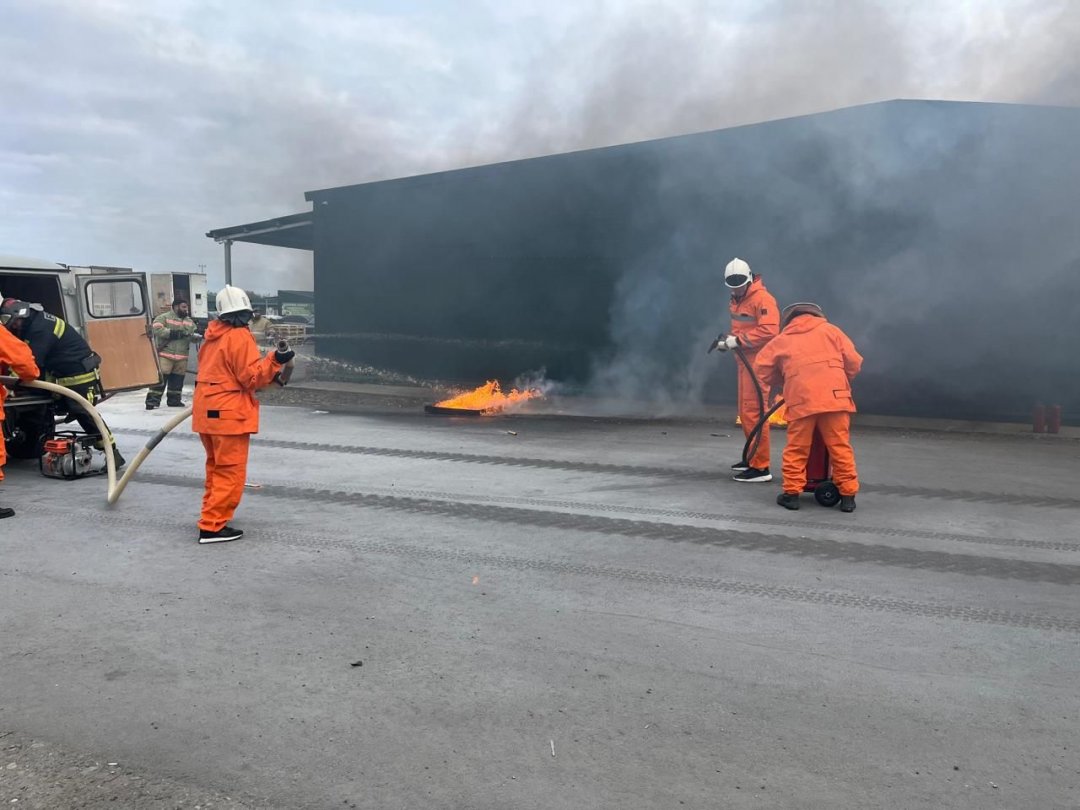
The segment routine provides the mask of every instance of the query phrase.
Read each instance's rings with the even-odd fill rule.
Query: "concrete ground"
[[[17,807],[526,808],[1072,808],[1079,806],[1080,538],[1080,444],[1073,440],[861,429],[855,443],[865,487],[853,516],[806,501],[796,514],[775,506],[776,485],[737,485],[724,474],[742,446],[727,422],[534,418],[446,419],[402,405],[348,414],[294,399],[294,407],[267,407],[252,454],[248,488],[235,522],[248,533],[240,542],[202,547],[194,542],[202,479],[202,448],[184,425],[155,451],[115,508],[105,507],[105,480],[48,481],[26,462],[12,462],[0,498],[19,512],[0,524],[0,805]],[[103,409],[129,459],[171,411],[144,412],[137,394],[110,400]]]

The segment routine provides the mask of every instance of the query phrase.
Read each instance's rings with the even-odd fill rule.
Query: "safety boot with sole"
[[[739,482],[762,483],[771,482],[773,479],[769,468],[760,469],[749,466],[746,470],[733,476],[733,480]]]
[[[856,508],[855,495],[842,495],[840,501],[840,509],[842,512],[849,513],[854,512]]]
[[[740,473],[745,471],[749,468],[749,464],[743,461],[739,461],[731,465],[731,469],[733,473]]]
[[[782,492],[777,496],[776,503],[779,505],[789,510],[797,511],[800,507],[798,494],[795,494]]]
[[[229,526],[226,526],[217,531],[201,530],[198,539],[199,544],[206,544],[233,541],[241,538],[244,534],[243,530],[236,529]]]

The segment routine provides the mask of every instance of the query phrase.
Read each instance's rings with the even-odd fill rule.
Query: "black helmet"
[[[795,317],[808,314],[817,317],[824,318],[825,316],[821,307],[815,303],[803,302],[798,302],[790,305],[783,310],[781,316],[781,329],[785,328]]]
[[[32,305],[26,302],[12,298],[4,299],[0,307],[0,325],[11,327],[12,322],[27,318],[29,318]]]

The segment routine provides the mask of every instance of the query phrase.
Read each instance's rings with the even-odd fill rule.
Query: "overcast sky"
[[[131,266],[148,271],[196,271],[205,264],[213,287],[223,282],[221,249],[203,235],[207,230],[305,210],[303,191],[448,168],[704,130],[899,97],[1080,105],[1080,3],[1046,0],[771,2],[684,0],[458,0],[454,2],[304,0],[0,0],[0,252],[71,263]],[[238,244],[233,250],[236,282],[260,291],[312,286],[310,254]]]

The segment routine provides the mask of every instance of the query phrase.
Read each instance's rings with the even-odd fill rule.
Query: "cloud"
[[[345,0],[308,3],[102,0],[18,0],[8,4],[0,37],[0,98],[4,100],[5,126],[0,133],[0,183],[9,213],[0,224],[0,242],[6,250],[74,263],[128,264],[147,270],[192,270],[205,263],[220,284],[221,250],[202,235],[212,229],[304,209],[303,190],[734,125],[897,96],[1078,104],[1078,22],[1068,2],[798,2],[588,2],[579,4],[478,0],[441,6],[375,2],[359,12]],[[303,253],[238,246],[233,252],[237,282],[262,290],[311,286],[310,257]]]

